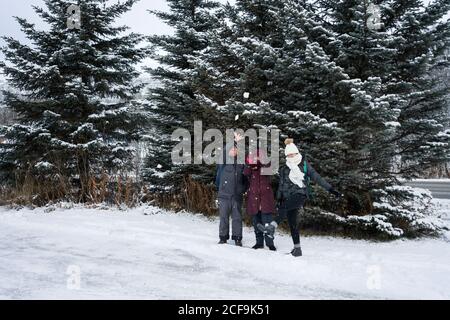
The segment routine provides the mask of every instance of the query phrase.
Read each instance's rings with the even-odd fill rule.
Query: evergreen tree
[[[25,45],[11,37],[5,37],[6,47],[2,49],[6,59],[2,66],[10,85],[18,91],[5,91],[5,102],[18,116],[18,123],[2,129],[9,142],[0,146],[0,173],[3,179],[22,185],[26,179],[51,185],[66,179],[70,188],[77,187],[79,200],[88,200],[90,179],[104,173],[115,173],[128,170],[133,156],[133,148],[129,146],[130,141],[138,139],[143,118],[138,106],[133,102],[133,95],[140,89],[131,82],[138,75],[133,66],[146,55],[146,49],[139,49],[135,47],[144,38],[134,33],[123,34],[128,28],[124,26],[114,26],[116,19],[131,8],[137,0],[129,0],[109,5],[101,0],[78,0],[81,25],[77,25],[77,8],[72,13],[68,11],[72,2],[64,0],[45,0],[46,8],[34,7],[35,12],[50,26],[48,31],[37,30],[34,25],[21,18],[16,19],[32,45]],[[72,190],[56,190],[58,194],[71,193]]]
[[[405,37],[393,27],[399,27],[399,19],[388,28],[386,19],[391,11],[408,12],[403,3],[378,2],[385,20],[373,22],[373,3],[353,0],[309,2],[292,0],[281,3],[274,1],[250,2],[237,0],[236,5],[225,10],[226,22],[219,31],[209,33],[213,37],[220,37],[196,59],[203,85],[201,100],[211,108],[228,113],[226,121],[230,126],[239,123],[244,129],[258,123],[263,126],[280,128],[285,136],[294,137],[315,167],[347,196],[339,206],[319,196],[318,205],[345,217],[316,214],[311,220],[327,226],[326,220],[333,216],[332,225],[362,230],[365,234],[383,234],[389,237],[433,231],[439,227],[423,217],[429,213],[427,204],[418,214],[406,215],[414,199],[425,198],[407,188],[396,187],[399,172],[394,170],[398,153],[404,113],[412,99],[403,91],[400,77],[394,75],[400,70],[398,59],[403,56],[401,47]],[[431,111],[427,115],[435,120],[436,131],[431,136],[442,141],[446,135],[442,130],[443,119],[436,119]],[[443,161],[445,142],[432,144],[436,147],[436,161]],[[446,46],[445,33],[434,39],[441,41],[440,46]],[[250,92],[249,99],[241,103],[243,92]],[[425,67],[420,76],[427,78],[430,70]],[[266,34],[260,32],[263,25],[271,25]],[[427,9],[435,14],[432,20],[440,19],[435,9]],[[235,121],[235,114],[244,116]],[[431,101],[429,96],[421,102]],[[430,49],[433,41],[427,43]]]
[[[215,1],[197,0],[168,0],[170,12],[150,11],[168,25],[174,28],[174,35],[153,36],[149,39],[157,50],[151,57],[160,63],[158,67],[148,70],[153,77],[160,82],[161,86],[150,90],[148,101],[152,116],[150,121],[154,129],[149,136],[150,151],[145,164],[145,179],[150,183],[152,191],[162,191],[168,188],[175,192],[181,188],[184,177],[188,174],[201,174],[203,169],[198,166],[172,164],[171,157],[171,151],[174,145],[171,136],[172,132],[179,128],[189,129],[192,133],[194,121],[208,119],[199,106],[196,98],[197,88],[192,77],[193,66],[191,61],[199,52],[209,46],[209,40],[206,36],[207,31],[215,28],[217,21],[213,13],[220,5]]]
[[[341,181],[347,200],[344,212],[357,215],[347,220],[350,224],[374,233],[381,233],[391,237],[433,232],[440,227],[424,217],[430,213],[428,204],[420,208],[420,214],[413,214],[412,203],[420,198],[427,198],[412,189],[397,187],[399,175],[405,177],[429,166],[432,161],[440,162],[445,161],[448,150],[448,136],[442,131],[445,121],[442,116],[444,96],[443,90],[439,90],[430,78],[433,65],[443,64],[441,53],[448,44],[448,22],[438,22],[448,10],[448,2],[437,1],[424,9],[422,2],[386,1],[377,1],[381,19],[376,27],[370,25],[373,5],[368,1],[343,0],[339,1],[321,1],[317,11],[327,29],[334,37],[321,45],[333,61],[348,75],[348,79],[336,83],[341,92],[336,98],[338,109],[328,112],[327,119],[338,123],[339,127],[344,129],[344,155],[341,168]],[[396,171],[395,160],[402,156],[402,169]],[[420,20],[423,24],[417,29],[403,26],[418,25]]]
[[[220,23],[217,29],[208,31],[210,46],[201,52],[194,61],[196,68],[194,76],[200,89],[198,99],[206,110],[215,110],[220,111],[221,123],[217,123],[219,128],[237,127],[247,129],[264,122],[266,110],[276,108],[275,102],[282,99],[279,89],[276,85],[277,69],[277,62],[281,57],[284,44],[284,33],[279,16],[280,12],[284,6],[284,1],[274,0],[255,1],[239,0],[233,5],[228,4],[222,7],[218,15]]]
[[[341,154],[341,164],[339,169],[343,175],[340,183],[347,196],[349,206],[346,210],[354,214],[364,214],[371,213],[372,200],[370,190],[382,187],[392,178],[390,172],[395,146],[388,143],[393,137],[398,125],[399,107],[404,101],[395,93],[388,94],[386,88],[395,49],[393,45],[399,39],[383,30],[371,29],[368,24],[370,16],[370,1],[343,0],[341,1],[323,1],[320,9],[327,13],[327,28],[333,36],[332,40],[322,44],[325,51],[336,65],[341,68],[347,77],[336,83],[339,93],[334,97],[337,108],[325,110],[327,119],[338,122],[339,126],[345,130],[343,154]]]
[[[283,137],[293,137],[316,169],[346,196],[344,202],[336,203],[327,195],[318,194],[316,201],[308,210],[304,223],[360,231],[365,235],[381,235],[392,237],[435,232],[441,225],[429,218],[430,196],[416,190],[399,186],[398,178],[413,176],[421,169],[448,158],[448,133],[444,129],[447,119],[443,116],[445,93],[431,76],[435,70],[448,65],[442,53],[448,46],[448,21],[440,21],[448,9],[448,1],[436,1],[426,7],[419,1],[401,1],[331,0],[311,1],[289,0],[284,1],[270,0],[256,1],[238,0],[234,3],[218,7],[212,14],[215,28],[207,28],[195,34],[207,43],[184,55],[176,54],[165,39],[166,61],[182,61],[186,63],[183,67],[161,69],[160,79],[168,82],[156,95],[156,110],[162,106],[168,118],[155,117],[156,121],[169,119],[174,129],[181,123],[192,123],[193,119],[208,119],[205,129],[237,127],[247,129],[252,127],[279,128]],[[197,166],[194,172],[205,181],[212,181],[212,168]],[[184,116],[184,110],[196,110],[191,118]],[[173,19],[176,27],[186,14]],[[171,109],[169,102],[182,101]],[[170,41],[185,41],[179,35]]]
[[[284,135],[291,137],[301,146],[302,151],[308,159],[321,173],[325,177],[336,185],[339,181],[337,173],[342,166],[341,162],[343,130],[332,116],[334,111],[339,110],[338,99],[339,91],[335,89],[336,83],[349,78],[324,50],[321,46],[334,41],[333,34],[321,26],[313,9],[304,1],[286,1],[283,9],[280,13],[282,27],[285,40],[282,51],[275,68],[276,72],[274,83],[277,93],[274,98],[272,113],[268,119],[281,130]]]
[[[448,88],[440,84],[442,80],[437,73],[449,67],[450,60],[446,54],[450,44],[450,20],[444,17],[450,12],[450,0],[437,0],[424,7],[422,1],[410,1],[406,3],[397,1],[390,5],[396,10],[391,10],[386,14],[387,18],[386,24],[389,29],[396,32],[401,39],[397,44],[397,53],[393,64],[398,67],[392,70],[391,77],[397,80],[390,85],[389,90],[401,93],[406,103],[402,109],[399,118],[400,127],[392,143],[397,144],[396,154],[401,163],[395,172],[406,178],[416,177],[425,170],[431,167],[448,161],[450,156],[450,135],[444,130],[448,128],[449,120],[447,112],[448,98]]]
[[[221,7],[217,14],[219,25],[215,30],[208,31],[207,35],[210,45],[199,53],[193,62],[196,67],[193,76],[199,89],[197,98],[201,106],[206,113],[211,115],[207,124],[209,128],[218,128],[223,130],[231,128],[250,129],[266,129],[277,128],[266,118],[272,115],[276,102],[276,97],[279,93],[275,82],[277,62],[281,55],[284,42],[284,37],[279,18],[279,13],[284,5],[284,1],[274,0],[254,1],[240,0],[233,5],[228,4]],[[269,140],[260,142],[268,143],[270,148]]]

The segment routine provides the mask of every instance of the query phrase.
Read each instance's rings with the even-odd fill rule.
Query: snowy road
[[[217,245],[217,223],[200,216],[166,213],[154,208],[143,207],[130,211],[87,209],[60,209],[47,213],[42,209],[13,211],[0,207],[0,299],[7,299],[101,299],[136,298],[159,299],[319,299],[337,298],[342,299],[392,298],[397,299],[425,298],[450,299],[450,243],[442,239],[427,239],[415,241],[397,241],[389,243],[379,243],[323,237],[303,237],[304,257],[295,258],[285,254],[291,249],[291,240],[286,236],[277,235],[276,241],[279,251],[255,250],[227,245]],[[244,246],[253,246],[254,237],[250,229],[245,229]],[[441,211],[450,213],[450,201],[442,202]]]
[[[432,193],[433,197],[441,199],[450,199],[450,179],[418,179],[404,183],[409,186],[414,187],[422,188],[430,190]]]

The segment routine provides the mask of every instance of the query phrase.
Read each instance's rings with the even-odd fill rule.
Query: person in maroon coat
[[[273,238],[262,232],[257,226],[259,224],[265,225],[271,223],[273,219],[272,215],[275,211],[275,202],[273,192],[271,185],[271,175],[261,175],[262,167],[269,167],[271,164],[263,165],[260,160],[260,159],[266,155],[259,149],[254,155],[249,155],[246,159],[246,164],[243,173],[249,178],[249,187],[246,200],[247,212],[253,218],[253,222],[256,238],[256,243],[253,247],[253,249],[259,249],[264,248],[264,241],[271,251],[276,251]]]

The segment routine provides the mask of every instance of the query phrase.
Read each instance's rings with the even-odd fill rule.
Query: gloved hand
[[[269,224],[263,225],[260,223],[257,224],[257,227],[263,234],[268,236],[268,237],[273,239],[274,237],[275,231],[277,227],[277,225],[275,221],[274,221]]]
[[[337,198],[340,199],[343,197],[343,194],[337,191],[333,188],[332,188],[328,191],[332,194]]]

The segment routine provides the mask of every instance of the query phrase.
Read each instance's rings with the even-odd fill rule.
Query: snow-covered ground
[[[49,212],[43,208],[14,210],[0,207],[0,299],[114,299],[118,298],[175,299],[362,299],[375,298],[410,299],[415,298],[450,299],[450,243],[445,239],[406,240],[383,243],[325,237],[303,237],[302,242],[304,257],[296,258],[286,254],[291,248],[291,239],[285,235],[277,235],[276,242],[279,252],[248,249],[255,242],[251,228],[245,228],[244,248],[217,244],[218,222],[198,215],[169,213],[153,207],[142,207],[129,211],[91,209],[83,208],[59,209]],[[440,210],[450,216],[450,201],[440,201]]]

